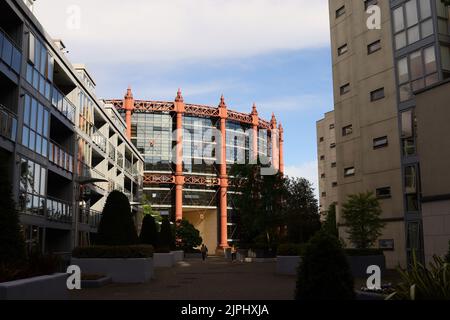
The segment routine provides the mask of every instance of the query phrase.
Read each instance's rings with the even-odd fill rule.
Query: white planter
[[[42,276],[2,283],[0,283],[0,300],[64,300],[68,299],[68,291],[66,282],[67,280],[68,274],[62,273],[44,276]]]
[[[296,275],[298,269],[301,262],[301,257],[299,256],[277,256],[276,272],[277,274],[288,275]]]
[[[184,260],[184,251],[180,250],[181,251],[174,251],[170,252],[172,253],[174,257],[174,261],[175,263],[180,262]]]
[[[172,267],[175,265],[175,261],[174,254],[172,253],[154,253],[153,257],[154,259],[154,266],[157,267]]]
[[[95,274],[101,274],[109,276],[112,278],[112,282],[117,283],[144,283],[150,280],[154,275],[154,262],[152,258],[128,259],[84,259],[72,258],[71,263],[72,265],[76,265],[80,267],[82,273]]]

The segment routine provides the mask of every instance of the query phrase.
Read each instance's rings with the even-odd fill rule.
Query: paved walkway
[[[210,257],[205,263],[200,260],[188,260],[180,263],[174,268],[155,269],[155,279],[146,284],[134,285],[125,285],[113,284],[99,289],[85,289],[71,293],[73,299],[85,299],[89,300],[102,299],[113,299],[164,300],[168,299],[177,300],[292,300],[294,295],[296,278],[289,276],[280,276],[275,274],[275,263],[248,263],[230,262],[218,257]]]

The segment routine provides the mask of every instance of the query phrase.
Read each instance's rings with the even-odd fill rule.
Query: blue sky
[[[254,101],[257,105],[261,116],[269,120],[273,110],[285,129],[285,154],[286,170],[289,175],[306,177],[317,184],[316,123],[333,105],[331,63],[328,24],[328,9],[326,0],[309,1],[305,0],[164,0],[96,1],[80,0],[67,1],[39,0],[36,4],[36,14],[52,37],[63,39],[69,49],[68,57],[73,63],[84,62],[97,82],[97,95],[102,98],[122,98],[128,85],[132,86],[136,99],[173,100],[180,86],[187,103],[218,105],[220,95],[224,94],[229,108],[249,113]]]

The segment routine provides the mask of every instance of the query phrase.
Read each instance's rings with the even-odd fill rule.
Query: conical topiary
[[[7,160],[4,156],[0,156],[0,235],[0,262],[6,265],[16,265],[25,262],[26,256],[25,242],[21,230],[19,222],[19,217],[12,194],[12,188],[8,176]]]
[[[156,247],[158,239],[158,235],[157,228],[154,217],[150,215],[146,215],[143,220],[142,225],[140,236],[140,243],[145,244],[152,245]]]
[[[345,254],[338,239],[324,231],[320,231],[311,239],[306,248],[305,254],[299,268],[296,291],[296,300],[352,300],[355,298],[354,287],[354,282],[348,262]]]
[[[96,245],[108,245],[112,246],[129,245],[133,245],[138,243],[137,231],[132,217],[130,204],[128,198],[122,193],[118,191],[114,191],[109,194],[103,210],[102,218],[99,225],[96,241]]]
[[[171,248],[174,247],[174,237],[172,232],[172,228],[169,219],[165,216],[162,222],[160,232],[158,236],[158,244],[157,246],[159,251],[170,251]]]

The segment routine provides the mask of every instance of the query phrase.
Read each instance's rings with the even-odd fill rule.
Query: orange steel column
[[[272,165],[274,169],[278,171],[279,169],[279,150],[278,146],[279,144],[278,133],[277,122],[274,114],[272,114],[271,125],[271,131],[272,151]]]
[[[228,180],[226,162],[226,121],[228,116],[227,109],[223,95],[222,95],[220,104],[219,105],[220,127],[221,133],[221,146],[220,179],[220,209],[221,233],[220,248],[228,248],[228,206],[227,198],[228,184]]]
[[[124,108],[126,112],[126,130],[127,136],[130,140],[131,138],[131,130],[132,124],[131,126],[132,118],[132,114],[134,110],[134,100],[132,92],[131,87],[128,87],[127,92],[124,98]]]
[[[284,154],[283,156],[284,148],[284,130],[280,122],[279,129],[279,157],[280,161],[279,165],[280,169],[279,169],[281,174],[284,175]]]
[[[258,160],[258,134],[259,118],[256,106],[256,104],[253,104],[252,113],[251,112],[252,120],[252,133],[253,137],[252,146],[253,150],[252,151],[252,159],[251,163],[257,164]]]
[[[181,90],[179,89],[175,100],[176,122],[177,133],[176,150],[176,163],[175,182],[176,188],[175,205],[175,209],[176,221],[182,220],[183,216],[183,188],[185,181],[183,173],[183,137],[182,133],[183,125],[183,115],[185,111],[185,107],[184,100],[181,93]]]

